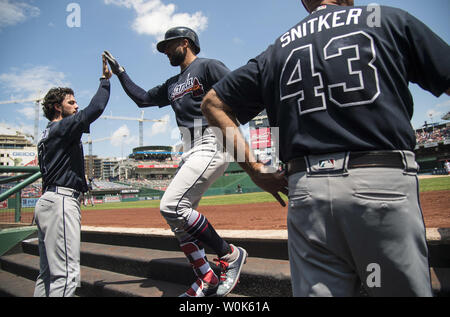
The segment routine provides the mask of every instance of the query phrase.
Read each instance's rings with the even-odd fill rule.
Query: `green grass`
[[[447,190],[450,190],[450,177],[448,176],[446,177],[441,177],[431,178],[421,179],[420,182],[420,192]]]
[[[204,197],[200,202],[200,206],[230,205],[237,204],[257,203],[270,202],[276,202],[275,198],[273,198],[271,194],[264,192],[258,192],[256,193],[240,194],[213,196]],[[159,208],[160,200],[150,200],[148,201],[124,202],[120,203],[116,203],[100,204],[93,207],[89,206],[82,206],[83,211],[84,210],[118,209],[141,208]],[[287,201],[286,197],[283,198]]]
[[[230,205],[237,204],[257,203],[270,202],[276,202],[275,198],[268,193],[264,192],[256,192],[258,193],[239,194],[216,196],[211,196],[205,197],[200,201],[200,206]],[[88,205],[87,207],[82,206],[83,210],[125,209],[134,208],[159,208],[160,200],[148,200],[146,201],[124,202],[101,204],[92,207]],[[420,192],[450,190],[450,177],[438,177],[434,178],[420,179]],[[23,208],[21,212],[34,212],[34,208]],[[5,212],[14,212],[14,209],[5,209],[0,211],[0,213]],[[284,200],[287,201],[287,197],[283,196]]]
[[[218,205],[239,204],[255,203],[272,202],[276,202],[276,200],[271,194],[264,192],[256,192],[258,193],[238,194],[229,195],[215,196],[205,197],[201,200],[200,205]],[[287,197],[282,197],[287,201]]]
[[[275,198],[270,194],[265,192],[256,192],[258,193],[238,194],[205,197],[200,201],[200,206],[230,205],[237,204],[257,203],[270,202],[276,202]],[[82,208],[88,210],[103,209],[116,209],[139,208],[158,208],[160,202],[158,199],[153,201],[139,201],[135,202],[113,203],[104,204],[93,207],[84,207]],[[437,178],[420,179],[420,192],[440,190],[450,190],[450,177],[435,177]],[[283,196],[284,200],[287,201],[287,197]]]
[[[160,200],[149,200],[145,201],[123,202],[106,203],[100,204],[98,204],[93,207],[91,205],[87,204],[87,206],[81,206],[82,210],[92,210],[119,209],[123,209],[146,208],[159,208],[160,202]]]

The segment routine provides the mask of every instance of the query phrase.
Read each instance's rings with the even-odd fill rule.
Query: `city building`
[[[117,166],[118,166],[119,162],[116,158],[106,158],[102,160],[102,179],[107,179],[114,178],[117,176],[115,171]]]
[[[29,141],[24,135],[19,134],[15,135],[0,135],[0,166],[38,166],[37,151],[36,146]]]

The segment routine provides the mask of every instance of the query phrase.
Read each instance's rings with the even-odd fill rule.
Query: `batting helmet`
[[[305,8],[309,13],[310,11],[309,7],[313,6],[315,7],[319,5],[323,1],[317,0],[301,0],[302,3]]]
[[[174,27],[168,30],[165,34],[165,39],[157,43],[157,50],[162,53],[164,53],[166,45],[168,42],[174,39],[183,38],[189,39],[192,43],[194,47],[194,53],[197,54],[200,52],[200,45],[198,37],[195,31],[187,27],[184,27],[180,26],[178,27]]]

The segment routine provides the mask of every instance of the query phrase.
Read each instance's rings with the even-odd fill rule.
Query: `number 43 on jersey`
[[[364,31],[359,31],[332,38],[323,49],[323,73],[316,69],[318,54],[314,53],[314,48],[312,44],[305,45],[292,50],[285,63],[280,77],[280,100],[296,98],[300,115],[318,111],[327,110],[327,99],[340,107],[345,107],[365,105],[373,103],[379,97],[380,92],[377,68],[373,64],[377,57],[373,38]],[[328,99],[325,93],[328,88]],[[323,82],[327,83],[326,88]]]

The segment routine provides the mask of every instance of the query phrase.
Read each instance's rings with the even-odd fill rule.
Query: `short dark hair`
[[[197,56],[196,52],[196,47],[194,43],[191,39],[187,38],[185,39],[187,39],[189,44],[188,45],[191,50],[195,56],[196,54]]]
[[[61,105],[67,95],[74,95],[74,91],[70,88],[64,87],[56,87],[50,89],[44,98],[42,102],[42,107],[45,117],[50,121],[54,119],[55,113],[55,105]]]

